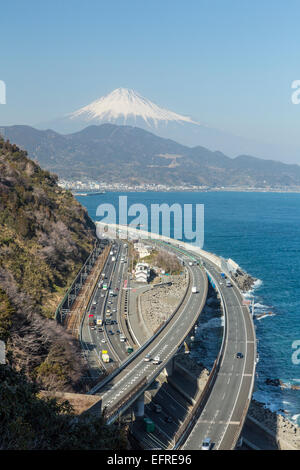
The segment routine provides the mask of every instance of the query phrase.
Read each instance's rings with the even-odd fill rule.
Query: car
[[[165,416],[164,419],[164,421],[168,423],[172,423],[173,421],[172,417],[170,416]]]
[[[116,333],[119,334],[121,333],[120,330],[116,330]]]
[[[106,343],[106,340],[104,338],[100,341],[103,343]]]
[[[148,355],[147,353],[144,359],[145,362],[149,362],[150,360],[150,358],[151,356],[149,352]]]
[[[244,357],[242,353],[240,352],[239,351],[236,355],[236,357],[240,359]]]
[[[101,297],[102,299],[105,295],[103,292],[101,295]]]
[[[201,450],[210,450],[211,448],[211,439],[209,438],[205,438],[203,442],[202,441],[202,445]]]
[[[104,331],[102,327],[98,327],[98,332],[103,332]]]
[[[97,301],[94,300],[92,303],[92,305],[97,305]]]
[[[114,334],[112,330],[109,330],[109,334],[112,335]]]
[[[154,365],[157,365],[161,363],[160,357],[159,356],[155,356],[152,362]]]
[[[120,342],[125,342],[125,338],[120,338]]]

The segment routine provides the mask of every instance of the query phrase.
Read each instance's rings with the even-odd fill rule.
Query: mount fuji
[[[160,107],[133,90],[122,88],[118,88],[109,94],[94,101],[89,105],[82,108],[68,115],[69,119],[73,121],[83,120],[86,124],[101,124],[107,122],[117,124],[129,125],[132,123],[145,125],[150,128],[158,128],[162,123],[166,124],[169,122],[199,124],[188,117],[184,116]]]
[[[182,115],[159,106],[132,89],[118,88],[112,92],[73,112],[67,114],[57,119],[36,125],[37,129],[51,129],[63,134],[78,132],[91,125],[100,125],[106,123],[138,127],[151,132],[160,137],[171,139],[179,143],[190,147],[199,146],[206,147],[214,151],[221,151],[231,156],[243,154],[255,154],[265,158],[274,158],[278,150],[274,145],[253,141],[206,125],[195,120],[188,116]]]

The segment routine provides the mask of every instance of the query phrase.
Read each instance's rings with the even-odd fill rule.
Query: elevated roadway
[[[121,364],[120,368],[104,381],[94,388],[90,393],[96,393],[101,395],[102,399],[102,408],[106,407],[109,417],[109,422],[112,422],[119,414],[125,410],[135,401],[139,394],[145,391],[151,383],[170,362],[172,358],[184,341],[195,324],[205,304],[208,284],[207,277],[205,271],[198,266],[188,267],[190,275],[190,283],[183,303],[173,315],[155,335],[132,355],[125,363]],[[143,361],[148,353],[152,359],[159,355],[160,360],[159,364],[153,364],[152,361],[147,362]],[[191,292],[191,286],[196,286],[198,292],[195,294]]]
[[[192,257],[201,261],[213,285],[219,293],[224,313],[225,322],[223,344],[210,378],[210,386],[201,403],[200,416],[194,415],[190,426],[182,435],[178,444],[182,449],[200,449],[205,438],[211,439],[213,449],[234,449],[236,445],[244,423],[250,403],[254,386],[256,359],[256,342],[255,331],[252,318],[247,306],[243,305],[243,297],[233,279],[229,288],[220,275],[222,268],[221,259],[215,255],[183,242],[127,227],[118,226],[119,233],[124,231],[132,237],[150,239],[155,243],[164,243],[168,249],[179,251],[183,257]],[[153,374],[152,370],[147,371],[151,365],[135,365],[136,378],[147,375],[147,381]],[[180,339],[166,332],[159,343],[169,349],[169,343]],[[183,312],[180,322],[189,321],[188,312]],[[123,381],[131,380],[132,374],[129,370]],[[178,323],[173,330],[181,329],[184,324]],[[197,305],[189,305],[189,309],[197,308]],[[192,272],[197,271],[197,267],[192,267]],[[237,353],[241,353],[242,357],[238,358]],[[116,394],[121,394],[119,389]]]

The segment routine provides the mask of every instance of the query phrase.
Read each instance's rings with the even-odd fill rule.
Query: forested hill
[[[3,128],[3,132],[11,141],[28,150],[30,156],[38,161],[43,167],[58,174],[59,177],[67,179],[82,179],[87,178],[108,183],[145,184],[163,184],[171,186],[194,185],[217,187],[285,188],[300,187],[300,166],[243,155],[231,158],[218,151],[212,151],[202,146],[191,148],[161,137],[140,128],[123,125],[103,124],[90,126],[73,134],[62,135],[50,130],[38,130],[28,126],[11,126]]]
[[[0,339],[5,341],[12,364],[18,369],[24,368],[28,377],[37,378],[45,389],[54,386],[60,389],[75,390],[81,374],[81,367],[76,344],[53,319],[54,312],[67,287],[89,254],[95,239],[95,227],[85,210],[70,193],[59,188],[56,182],[57,178],[41,168],[27,157],[26,152],[0,139]]]
[[[81,358],[79,344],[53,318],[56,307],[66,288],[89,254],[95,240],[95,227],[86,212],[70,193],[59,188],[56,182],[57,178],[41,168],[27,157],[27,153],[0,139],[0,339],[6,343],[6,364],[0,364],[0,449],[28,450],[32,449],[71,450],[121,449],[127,446],[127,439],[125,430],[105,425],[103,417],[84,414],[76,417],[68,402],[60,403],[52,398],[40,398],[39,390],[84,392],[81,378],[87,374],[85,364]]]

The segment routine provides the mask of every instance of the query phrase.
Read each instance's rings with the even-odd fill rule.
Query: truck
[[[102,288],[103,290],[107,290],[108,287],[107,284],[103,284]]]
[[[109,296],[113,297],[114,295],[114,291],[111,289],[109,292]]]
[[[110,360],[107,350],[102,350],[102,361],[105,363],[109,363],[110,361]]]
[[[99,316],[97,316],[96,319],[96,325],[98,326],[102,326],[102,318]]]
[[[192,286],[192,293],[197,293],[197,287],[196,286]]]
[[[147,433],[152,432],[156,431],[155,430],[155,423],[149,418],[144,418],[144,422],[146,426],[146,431]]]

